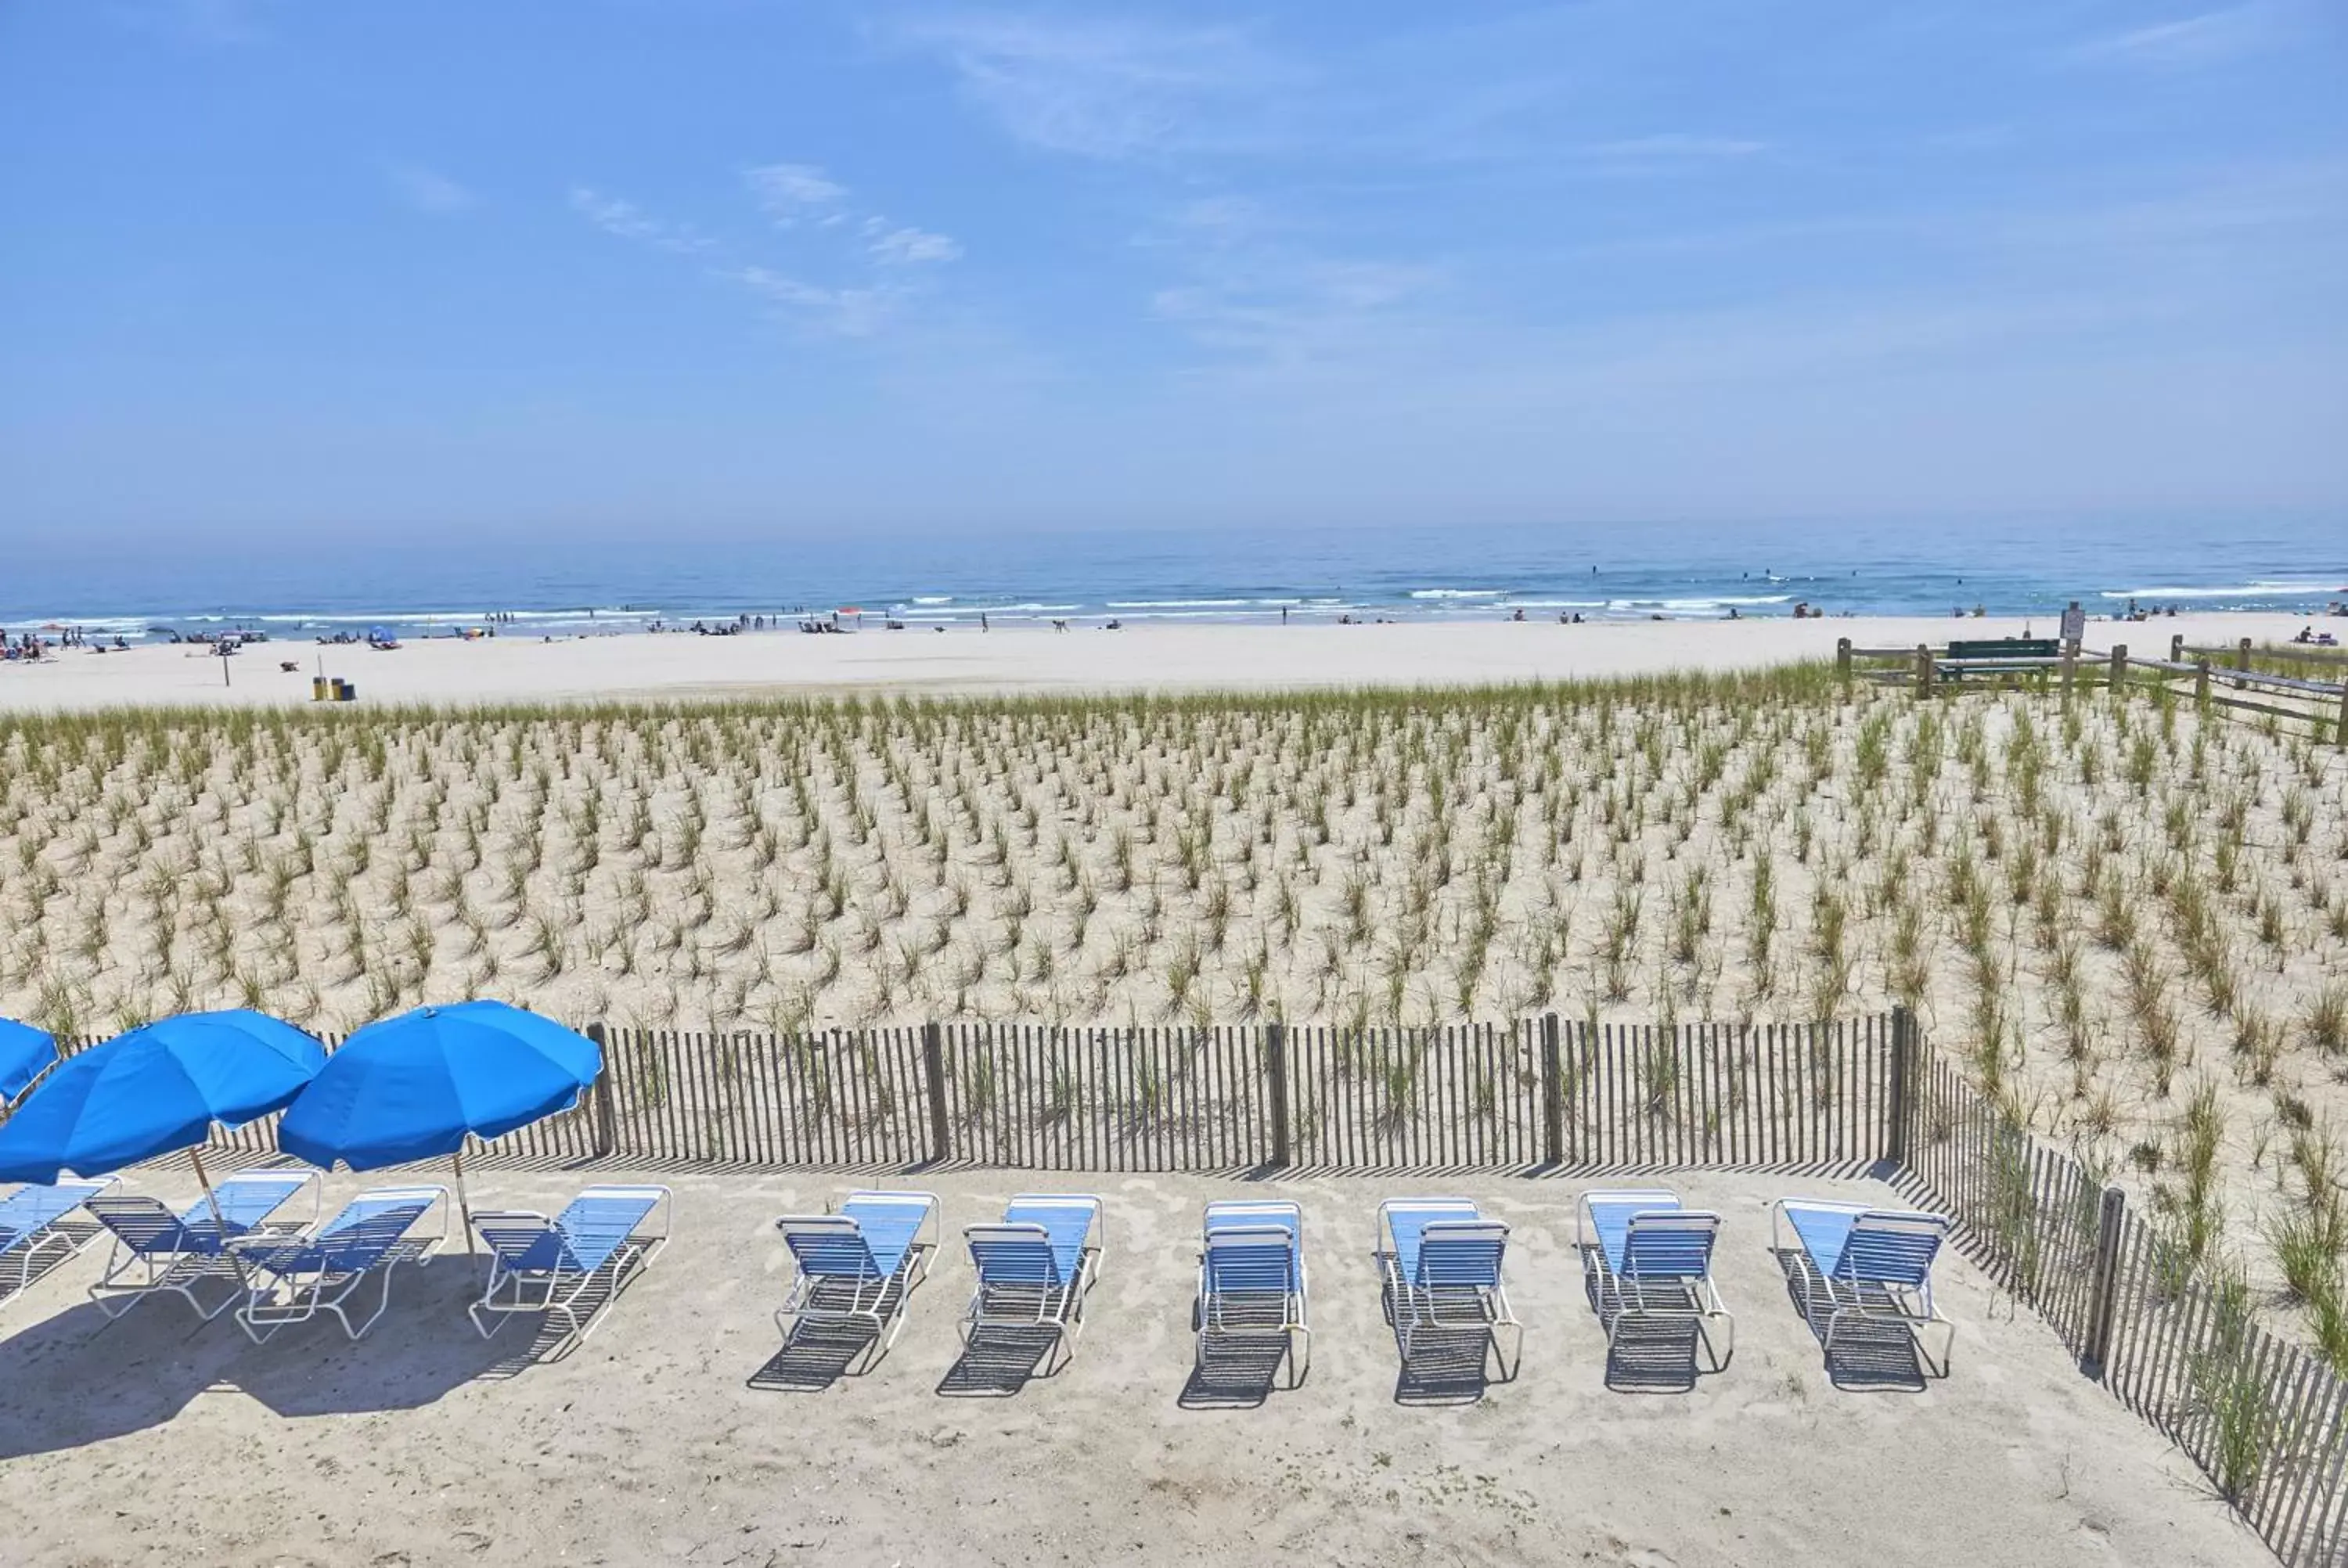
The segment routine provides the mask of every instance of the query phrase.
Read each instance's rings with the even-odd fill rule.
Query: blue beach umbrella
[[[32,1026],[11,1020],[0,1019],[0,1109],[4,1109],[57,1059],[53,1036]]]
[[[325,1169],[339,1161],[356,1172],[448,1154],[455,1160],[458,1195],[470,1241],[469,1205],[463,1190],[461,1150],[469,1134],[487,1141],[571,1107],[602,1070],[602,1051],[594,1041],[546,1018],[492,1000],[476,1000],[443,1007],[426,1007],[360,1028],[337,1050],[278,1125],[280,1149]]]
[[[193,1151],[207,1140],[215,1122],[231,1128],[283,1108],[296,1097],[325,1062],[320,1042],[293,1026],[250,1009],[179,1015],[130,1030],[67,1060],[0,1126],[0,1179],[48,1184],[67,1170],[86,1178],[182,1149]],[[210,1200],[211,1186],[197,1154],[195,1172]]]

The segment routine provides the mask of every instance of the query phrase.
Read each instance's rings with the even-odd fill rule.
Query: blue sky
[[[548,530],[699,533],[1766,517],[2297,509],[2335,527],[2348,498],[2348,10],[2329,0],[2160,5],[2088,0],[1597,0],[1590,4],[981,6],[689,0],[449,3],[19,0],[0,23],[0,509],[19,524],[97,546],[152,531],[257,538],[304,528],[543,538]]]

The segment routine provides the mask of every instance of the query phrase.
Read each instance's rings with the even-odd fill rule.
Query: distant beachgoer
[[[988,619],[987,615],[982,611],[982,631],[984,632],[990,630]]]

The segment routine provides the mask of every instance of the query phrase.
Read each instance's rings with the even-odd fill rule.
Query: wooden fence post
[[[1553,1169],[1564,1163],[1564,1087],[1560,1039],[1560,1020],[1554,1012],[1544,1014],[1540,1021],[1542,1094],[1543,1163]]]
[[[617,1152],[616,1118],[612,1085],[615,1070],[607,1029],[602,1021],[587,1024],[585,1034],[598,1048],[602,1067],[591,1088],[590,1102],[594,1122],[594,1153],[598,1158],[610,1158]]]
[[[2075,681],[2078,651],[2077,642],[2066,641],[2062,646],[2061,658],[2061,680],[2063,692],[2067,697],[2074,688]]]
[[[1897,1168],[1907,1165],[1909,1111],[1916,1054],[1914,1014],[1903,1004],[1895,1006],[1890,1018],[1890,1059],[1883,1143],[1885,1162]]]
[[[922,1025],[922,1053],[927,1089],[930,1135],[927,1163],[936,1164],[952,1156],[946,1091],[942,1026],[933,1020]]]
[[[2343,675],[2342,685],[2339,711],[2336,716],[2333,737],[2335,743],[2348,748],[2348,675]]]
[[[2099,1377],[2109,1354],[2116,1307],[2120,1247],[2126,1213],[2126,1199],[2122,1189],[2109,1186],[2102,1193],[2085,1338],[2081,1356],[2082,1364]]]
[[[1837,659],[1838,678],[1844,687],[1848,689],[1852,674],[1851,640],[1847,637],[1838,638]]]
[[[1271,1135],[1268,1164],[1273,1168],[1285,1168],[1291,1162],[1287,1032],[1282,1023],[1275,1021],[1267,1024],[1263,1035],[1268,1091],[1267,1104]]]
[[[2207,707],[2210,692],[2210,663],[2205,656],[2196,661],[2196,684],[2195,691],[2197,705]]]
[[[2235,666],[2238,671],[2248,671],[2251,667],[2251,658],[2252,640],[2246,636],[2240,639],[2237,647]]]
[[[2127,661],[2127,645],[2124,643],[2116,643],[2111,651],[2109,658],[2109,687],[2116,695],[2124,690]]]
[[[1931,693],[1933,676],[1933,664],[1930,646],[1923,644],[1918,644],[1915,658],[1916,690],[1919,697],[1929,697]]]
[[[2172,634],[2170,645],[2169,662],[2183,662],[2185,639],[2182,633]]]

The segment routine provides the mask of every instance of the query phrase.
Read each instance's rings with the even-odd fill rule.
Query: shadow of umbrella
[[[0,1461],[71,1449],[167,1425],[200,1395],[225,1389],[243,1392],[283,1417],[381,1411],[427,1406],[469,1382],[499,1377],[528,1362],[531,1351],[518,1340],[500,1347],[476,1335],[463,1313],[470,1281],[444,1263],[401,1268],[391,1307],[367,1337],[353,1343],[327,1317],[282,1330],[260,1347],[225,1322],[204,1323],[150,1307],[109,1322],[93,1303],[79,1302],[0,1341],[0,1385],[10,1392],[0,1405]]]

